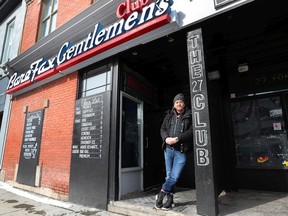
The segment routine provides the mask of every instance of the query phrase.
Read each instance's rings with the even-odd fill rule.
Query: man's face
[[[174,103],[174,107],[177,112],[179,113],[183,112],[183,111],[185,107],[185,103],[181,100],[176,100]]]

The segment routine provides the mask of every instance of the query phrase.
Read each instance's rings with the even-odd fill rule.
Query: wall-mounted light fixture
[[[242,63],[244,64],[239,64],[238,67],[238,71],[239,73],[246,72],[250,69],[249,68],[248,63]]]
[[[4,75],[1,74],[0,76],[0,80],[6,77],[10,78],[12,73],[13,73],[15,72],[11,69],[7,63],[3,64],[0,64],[0,68],[4,71],[3,72]]]

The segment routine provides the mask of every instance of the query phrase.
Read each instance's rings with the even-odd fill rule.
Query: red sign
[[[151,1],[153,0],[137,0],[133,2],[130,0],[126,0],[126,2],[121,3],[118,7],[116,13],[117,17],[120,19],[127,19],[131,14],[132,13],[136,11],[140,13],[141,12],[143,7],[148,5],[153,2]]]

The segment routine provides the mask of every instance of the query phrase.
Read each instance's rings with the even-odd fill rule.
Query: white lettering
[[[196,129],[197,128],[202,127],[206,127],[207,124],[204,122],[200,122],[200,116],[199,112],[195,112],[194,115],[194,120]]]
[[[196,151],[196,155],[197,165],[200,166],[205,166],[209,165],[209,163],[208,150],[203,148],[197,148]]]
[[[208,143],[208,137],[207,132],[208,134],[207,130],[195,130],[195,138],[196,144],[197,146],[201,146],[203,147],[207,145]]]
[[[157,0],[155,3],[150,0],[139,0],[132,3],[129,7],[129,11],[126,11],[125,7],[125,3],[119,5],[116,14],[119,18],[119,15],[122,19],[115,23],[102,30],[101,24],[97,23],[95,26],[94,31],[89,33],[85,39],[79,42],[75,45],[69,42],[65,42],[60,49],[57,56],[47,60],[43,58],[37,60],[30,65],[30,70],[20,75],[16,72],[11,76],[9,82],[7,86],[7,90],[11,90],[22,83],[28,81],[33,82],[35,79],[35,77],[46,72],[79,55],[109,40],[114,38],[119,35],[131,30],[136,27],[149,21],[154,18],[162,15],[166,13],[169,14],[170,10],[169,6],[173,4],[173,0]],[[195,57],[196,58],[198,54],[194,53]],[[131,35],[138,37],[134,33]],[[123,43],[121,39],[118,43]],[[118,45],[117,43],[112,45]],[[131,38],[127,38],[128,40]]]
[[[196,94],[195,96],[194,94],[193,101],[193,107],[197,110],[203,110],[205,107],[205,96],[202,94]]]

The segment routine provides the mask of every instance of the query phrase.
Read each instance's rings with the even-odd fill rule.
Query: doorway
[[[181,91],[187,98],[187,106],[191,108],[190,99],[190,88],[188,68],[186,36],[185,32],[179,32],[169,36],[175,40],[169,42],[166,37],[161,38],[148,44],[139,46],[122,53],[119,59],[121,64],[121,82],[123,91],[142,101],[143,101],[143,180],[143,190],[147,191],[154,188],[159,188],[165,180],[165,170],[164,155],[161,146],[162,142],[160,134],[160,128],[167,111],[171,109],[174,96]],[[194,173],[194,160],[193,153],[191,153],[184,171],[177,184],[178,187],[195,188]]]
[[[150,104],[146,103],[144,105],[144,190],[148,190],[159,186],[164,181],[165,177],[164,155],[161,147],[162,143],[160,133],[160,129],[163,117],[163,111]]]

